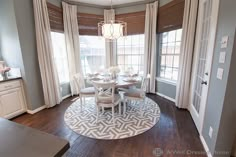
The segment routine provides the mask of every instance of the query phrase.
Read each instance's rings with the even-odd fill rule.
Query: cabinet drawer
[[[0,83],[0,92],[3,91],[11,89],[16,88],[21,86],[20,80],[13,80],[15,81],[3,82],[5,83]]]

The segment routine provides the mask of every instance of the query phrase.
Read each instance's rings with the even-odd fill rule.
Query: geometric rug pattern
[[[112,119],[111,109],[105,109],[103,115],[101,110],[99,120],[96,124],[96,109],[95,102],[94,98],[86,98],[82,111],[80,109],[80,100],[78,100],[72,104],[66,111],[64,116],[64,120],[67,126],[75,132],[81,135],[92,138],[99,139],[104,139],[109,140],[126,138],[138,135],[150,129],[159,121],[160,115],[160,109],[158,105],[154,101],[149,98],[145,98],[145,104],[142,104],[142,115],[139,114],[139,102],[132,101],[127,104],[126,110],[126,114],[124,116],[123,114],[119,115],[118,109],[118,105],[116,106],[115,115],[115,125],[113,124]],[[123,112],[123,104],[121,110]]]

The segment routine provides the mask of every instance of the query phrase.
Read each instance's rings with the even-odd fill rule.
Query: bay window
[[[68,62],[66,48],[65,42],[65,38],[64,33],[55,32],[51,32],[51,36],[53,49],[54,59],[56,66],[58,74],[60,84],[69,83],[69,75]]]
[[[159,77],[165,79],[176,82],[178,77],[179,63],[180,47],[181,43],[182,29],[177,29],[179,30],[168,31],[170,32],[165,32],[160,34],[160,46],[159,44],[160,49],[159,53],[160,61],[159,67],[160,67]]]
[[[131,68],[136,72],[137,72],[142,75],[144,70],[144,34],[139,34],[137,35],[129,35],[125,37],[119,38],[117,41],[117,65],[122,69],[120,70],[125,71]]]
[[[81,35],[80,38],[80,54],[82,69],[84,75],[91,73],[97,72],[105,68],[105,40],[102,38],[97,36],[93,36]]]

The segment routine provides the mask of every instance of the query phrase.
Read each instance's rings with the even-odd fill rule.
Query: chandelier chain
[[[113,9],[113,7],[112,0],[111,1],[111,9]]]

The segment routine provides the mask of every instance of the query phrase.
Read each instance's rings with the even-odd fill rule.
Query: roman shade
[[[77,13],[78,24],[79,30],[80,35],[97,35],[98,33],[98,22],[102,21],[104,20],[103,15],[90,14],[82,13]],[[50,26],[51,31],[62,32],[64,32],[63,15],[63,13],[62,8],[61,8],[50,3],[47,3],[48,12],[49,16]]]
[[[142,34],[144,34],[145,24],[145,11],[141,11],[141,12],[128,13],[124,14],[119,14],[115,16],[116,20],[120,20],[126,22],[127,22],[127,35]]]
[[[175,0],[159,8],[158,14],[157,31],[159,33],[165,32],[177,29],[182,28],[183,19],[184,9],[184,4],[185,6],[184,0]]]
[[[80,35],[96,35],[97,37],[98,33],[98,22],[99,22],[104,20],[103,15],[88,14],[84,13],[77,13],[78,23],[79,27],[79,31]]]
[[[63,13],[61,8],[56,6],[52,4],[47,2],[48,13],[49,17],[50,27],[51,31],[62,32],[64,32],[63,17]]]

